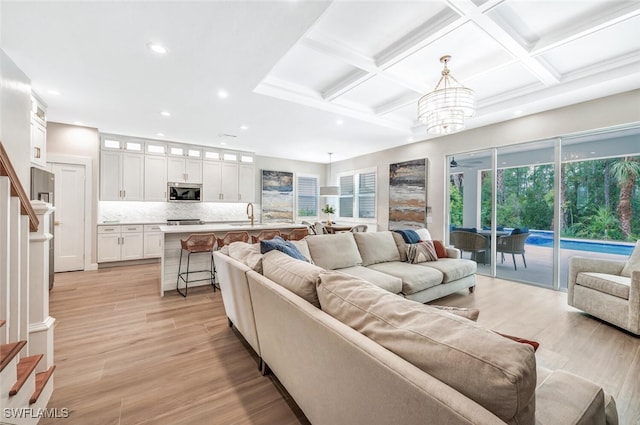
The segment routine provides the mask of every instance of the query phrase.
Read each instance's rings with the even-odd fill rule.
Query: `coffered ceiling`
[[[71,123],[79,121],[107,132],[249,150],[262,155],[326,162],[330,150],[335,161],[428,138],[424,127],[415,120],[417,99],[436,87],[442,68],[439,57],[451,54],[450,72],[462,84],[476,91],[477,114],[466,122],[469,129],[640,87],[640,1],[451,0],[307,1],[280,1],[142,2],[2,2],[0,42],[3,49],[32,80],[34,89],[48,102],[49,120]],[[169,52],[160,58],[145,47],[151,41],[164,44]],[[216,94],[222,88],[230,95],[220,100]],[[58,97],[47,94],[52,87],[61,92]],[[170,111],[171,117],[160,116],[162,110]]]

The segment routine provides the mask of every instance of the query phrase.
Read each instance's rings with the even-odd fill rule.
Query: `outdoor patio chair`
[[[515,258],[515,254],[521,254],[525,268],[527,267],[525,256],[525,247],[524,249],[525,242],[530,233],[520,233],[506,236],[501,236],[497,238],[496,248],[496,252],[501,253],[501,263],[504,263],[504,253],[512,254],[514,269],[517,270],[517,267]]]
[[[473,232],[455,230],[450,233],[450,242],[453,246],[461,251],[461,253],[470,252],[472,260],[476,261],[477,255],[479,253],[483,253],[482,260],[485,265],[486,262],[488,243],[488,239],[481,235]]]

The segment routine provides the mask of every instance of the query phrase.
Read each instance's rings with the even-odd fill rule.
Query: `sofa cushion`
[[[226,246],[230,257],[235,259],[257,272],[262,274],[262,259],[263,255],[261,254],[259,245],[254,245],[244,242],[233,242]]]
[[[582,286],[590,288],[623,299],[629,299],[629,292],[631,279],[628,277],[592,272],[580,272],[576,278],[576,284]]]
[[[440,284],[443,280],[443,274],[439,271],[435,269],[416,264],[410,264],[402,262],[387,262],[368,266],[368,268],[400,278],[402,281],[402,293],[406,295],[410,295]]]
[[[392,261],[400,261],[400,256],[391,231],[383,231],[379,232],[357,232],[353,234],[360,254],[362,259],[362,265],[367,266],[373,264]]]
[[[476,321],[478,317],[480,312],[478,309],[470,308],[463,308],[459,307],[449,306],[429,305],[432,307],[448,313],[457,315],[458,316],[463,317],[469,320]]]
[[[399,233],[394,231],[392,234],[393,237],[400,257],[400,261],[405,262],[407,261],[407,258],[406,249],[408,245],[404,240],[403,236]]]
[[[407,245],[407,258],[408,262],[412,264],[426,262],[437,261],[438,257],[436,252],[435,247],[432,241],[428,240],[429,241],[421,241],[417,243]]]
[[[303,239],[299,240],[292,240],[288,242],[292,243],[296,247],[305,258],[307,262],[313,263],[306,240],[307,239]]]
[[[620,275],[627,277],[631,277],[631,272],[634,270],[640,270],[640,239],[636,243],[635,247],[622,270]]]
[[[607,402],[612,399],[605,400],[605,395],[601,387],[591,382],[570,373],[558,370],[551,373],[538,388],[536,392],[537,405],[536,414],[536,423],[540,425],[571,424],[581,425],[586,424],[603,424],[617,423],[617,414],[611,416],[607,409]],[[610,422],[606,419],[615,420],[615,422]],[[567,397],[569,393],[571,397]]]
[[[510,424],[530,425],[534,424],[535,406],[536,362],[532,346],[514,342],[481,327],[474,322],[392,294],[364,281],[337,272],[325,272],[320,275],[318,294],[322,310],[349,326],[480,404],[504,421]]]
[[[275,236],[273,239],[260,241],[260,250],[262,254],[264,254],[272,250],[277,250],[286,254],[293,258],[304,261],[306,261],[305,257],[291,241],[287,241],[279,236]]]
[[[263,276],[286,288],[315,306],[320,308],[316,290],[316,286],[319,281],[319,274],[325,270],[307,262],[295,259],[277,250],[273,250],[263,255]]]
[[[314,263],[320,267],[329,270],[337,269],[362,265],[362,259],[359,252],[354,237],[354,233],[348,232],[340,232],[342,233],[333,234],[310,236],[307,239],[309,250]]]
[[[348,267],[350,268],[339,269],[339,271],[372,283],[379,287],[395,294],[402,292],[402,281],[400,278],[365,267],[361,266]]]
[[[465,259],[442,258],[437,261],[420,263],[418,265],[435,269],[439,271],[443,274],[443,278],[442,283],[446,283],[458,280],[467,276],[473,275],[477,270],[477,263],[471,260]]]

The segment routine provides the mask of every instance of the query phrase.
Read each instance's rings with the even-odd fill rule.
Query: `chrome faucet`
[[[247,205],[246,212],[248,216],[248,217],[251,221],[251,226],[254,226],[254,207],[252,203],[250,201]],[[251,210],[250,214],[249,211],[249,210]]]

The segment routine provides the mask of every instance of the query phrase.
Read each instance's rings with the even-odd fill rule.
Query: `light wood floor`
[[[256,357],[235,331],[228,327],[219,292],[213,293],[209,286],[191,290],[187,299],[169,291],[163,299],[157,295],[159,264],[115,268],[96,271],[57,274],[55,285],[51,293],[51,315],[57,319],[55,331],[55,389],[48,408],[70,408],[70,417],[66,419],[42,419],[39,424],[82,425],[184,424],[229,425],[252,424],[279,425],[308,423],[273,378],[262,377],[257,369]],[[536,354],[538,363],[550,369],[564,369],[600,384],[615,397],[622,425],[640,425],[640,339],[588,316],[566,305],[566,294],[526,285],[479,276],[479,284],[473,296],[464,291],[436,301],[440,304],[480,308],[479,323],[497,331],[536,340],[541,344]]]

